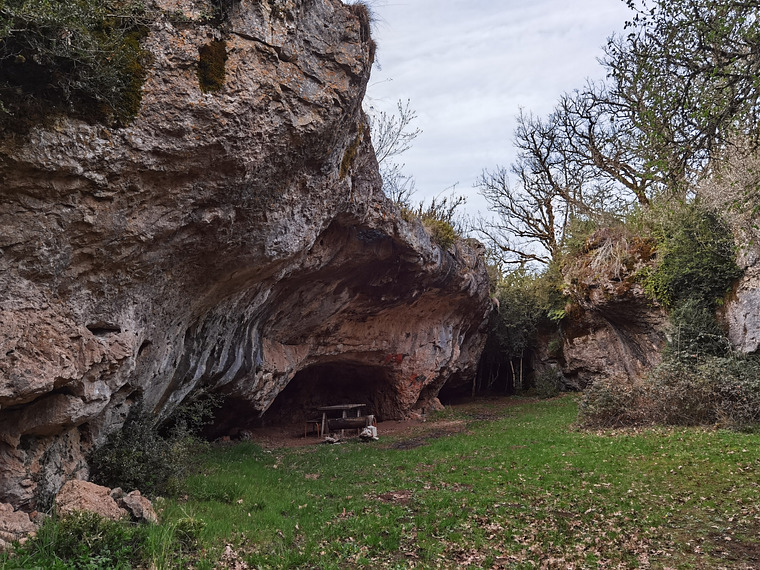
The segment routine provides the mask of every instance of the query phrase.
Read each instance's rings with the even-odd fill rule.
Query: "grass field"
[[[413,437],[382,438],[372,443],[357,442],[266,451],[250,442],[218,447],[198,459],[202,471],[188,480],[186,497],[161,502],[163,523],[152,531],[154,567],[253,568],[760,568],[760,460],[757,435],[709,429],[654,429],[591,433],[573,429],[578,407],[573,396],[565,396],[546,401],[487,400],[474,407],[448,409],[426,424],[426,431]],[[175,548],[187,527],[197,531],[183,549]]]

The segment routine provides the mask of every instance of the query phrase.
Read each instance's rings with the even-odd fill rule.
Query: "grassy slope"
[[[473,422],[465,433],[428,440],[426,445],[412,449],[393,449],[387,442],[357,443],[267,452],[250,443],[217,449],[203,459],[205,474],[191,478],[187,501],[167,506],[166,520],[189,515],[207,522],[202,541],[208,546],[199,567],[211,567],[226,543],[231,545],[227,555],[264,568],[427,567],[482,567],[533,568],[542,562],[548,567],[617,567],[740,568],[760,564],[758,492],[760,468],[756,436],[704,429],[667,429],[598,433],[573,431],[577,405],[571,396],[548,401],[501,408],[502,419]]]

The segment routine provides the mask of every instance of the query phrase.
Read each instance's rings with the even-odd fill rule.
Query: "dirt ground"
[[[504,397],[481,397],[458,400],[446,406],[446,410],[423,419],[412,419],[400,421],[382,421],[377,424],[378,437],[381,441],[386,440],[394,447],[407,449],[424,444],[427,440],[465,431],[469,422],[476,420],[498,419],[507,415],[509,407],[526,402],[525,398]],[[304,437],[304,424],[289,426],[277,426],[257,428],[250,430],[250,440],[268,449],[306,446],[320,444],[324,440],[312,430]],[[345,430],[344,439],[357,438],[355,430]]]

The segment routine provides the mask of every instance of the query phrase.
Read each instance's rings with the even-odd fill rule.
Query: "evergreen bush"
[[[715,213],[702,208],[699,203],[676,203],[659,205],[646,214],[644,231],[650,231],[657,243],[656,250],[657,262],[654,268],[641,274],[642,283],[646,292],[654,299],[668,309],[674,309],[683,303],[692,300],[708,308],[714,309],[720,304],[734,281],[743,274],[735,262],[735,248],[732,234]]]
[[[105,443],[91,454],[90,461],[93,482],[110,487],[120,487],[129,491],[136,489],[149,496],[178,493],[183,476],[192,471],[194,455],[204,444],[197,436],[203,426],[209,422],[221,401],[219,397],[200,391],[197,395],[189,398],[175,409],[174,413],[160,424],[153,415],[145,411],[138,405],[133,408],[122,429],[110,434]]]

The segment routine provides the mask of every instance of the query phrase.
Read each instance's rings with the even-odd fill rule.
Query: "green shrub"
[[[457,217],[456,210],[467,201],[464,196],[458,196],[453,193],[440,199],[435,196],[426,207],[422,201],[416,208],[406,204],[400,204],[401,214],[402,219],[409,221],[416,219],[420,220],[433,241],[445,249],[449,248],[464,234],[463,224]]]
[[[190,467],[192,441],[188,439],[173,439],[161,437],[153,417],[149,414],[138,411],[132,414],[121,430],[112,433],[104,444],[93,452],[90,458],[91,474],[93,482],[110,487],[121,487],[128,491],[138,489],[144,494],[151,496],[176,493],[180,479]]]
[[[213,410],[221,404],[219,398],[201,391],[178,406],[172,415],[159,426],[155,417],[136,406],[131,412],[122,429],[111,434],[105,443],[91,454],[90,463],[93,481],[109,487],[121,487],[128,491],[136,489],[149,496],[178,493],[182,478],[193,469],[194,454],[204,445],[196,436],[213,415]]]
[[[670,312],[669,319],[671,331],[670,335],[671,339],[667,348],[667,353],[673,353],[677,359],[680,355],[686,358],[693,358],[698,355],[706,355],[719,356],[727,354],[731,351],[730,342],[716,320],[715,309],[696,298],[692,297],[685,299]]]
[[[458,238],[458,235],[451,223],[444,220],[429,218],[423,218],[423,225],[433,240],[444,249],[448,249],[453,246]]]
[[[79,0],[75,2],[40,2],[33,0],[18,0],[2,4],[0,23],[0,125],[22,131],[52,115],[65,113],[87,120],[123,123],[134,117],[139,109],[149,54],[139,44],[147,32],[148,17],[142,2],[110,0]]]
[[[562,378],[561,374],[558,370],[548,369],[540,372],[535,376],[533,389],[535,393],[539,398],[546,399],[554,397],[560,393],[562,384],[561,382]]]
[[[714,212],[703,209],[699,203],[678,203],[657,206],[642,216],[639,224],[656,239],[656,264],[639,272],[638,277],[648,295],[668,310],[672,329],[668,350],[688,356],[703,355],[721,356],[730,352],[730,345],[716,319],[716,313],[733,284],[743,274],[735,259],[735,247],[732,234]]]
[[[13,556],[2,562],[4,568],[74,568],[81,569],[118,568],[128,568],[144,566],[147,561],[148,528],[144,525],[138,525],[121,521],[111,521],[91,512],[79,512],[62,519],[48,518],[37,531],[36,535],[14,551]]]
[[[654,268],[641,274],[641,280],[645,290],[650,296],[666,308],[671,309],[690,299],[694,299],[706,307],[714,309],[723,299],[733,283],[742,273],[735,261],[735,247],[731,233],[714,213],[703,209],[696,203],[661,206],[650,214],[651,219],[645,221],[657,242],[657,262]]]
[[[38,530],[35,536],[9,554],[0,553],[0,568],[17,569],[82,569],[181,568],[192,567],[196,555],[201,546],[201,534],[206,524],[196,518],[184,516],[161,525],[137,524],[125,521],[112,521],[88,512],[80,512],[63,518],[49,517]]]
[[[175,522],[174,529],[174,537],[177,544],[186,550],[194,550],[200,546],[200,536],[206,525],[202,520],[190,517],[184,517]]]

